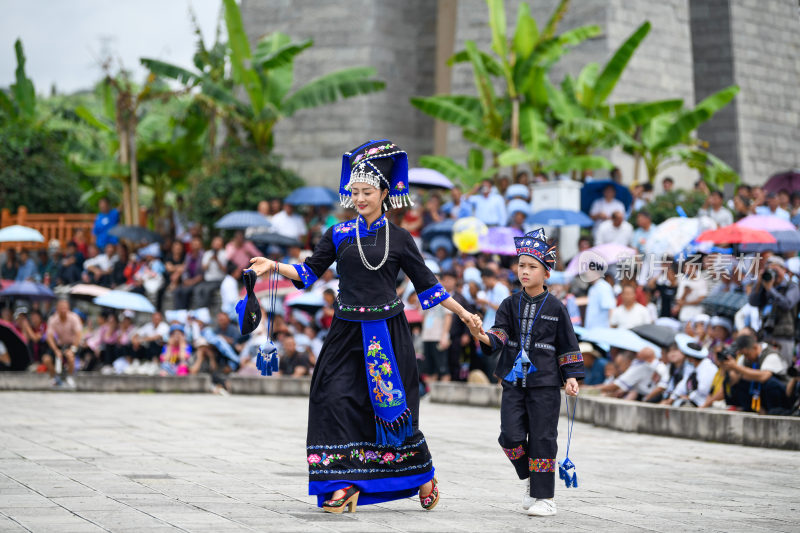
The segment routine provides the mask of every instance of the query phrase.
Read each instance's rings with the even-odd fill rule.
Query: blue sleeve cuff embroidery
[[[307,288],[313,284],[318,278],[305,263],[299,264],[292,265],[295,269],[297,273],[300,278],[300,282],[292,280],[295,286],[299,288]]]
[[[436,305],[450,297],[450,296],[441,284],[437,283],[436,285],[418,294],[418,298],[423,309],[427,309]]]

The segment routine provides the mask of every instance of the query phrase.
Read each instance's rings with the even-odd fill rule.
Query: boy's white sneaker
[[[536,499],[532,506],[528,510],[528,515],[533,516],[551,516],[556,515],[556,505],[553,498],[549,499]]]
[[[522,501],[522,509],[527,510],[535,503],[535,498],[530,496],[530,477],[529,479],[524,480],[522,484],[524,489]]]

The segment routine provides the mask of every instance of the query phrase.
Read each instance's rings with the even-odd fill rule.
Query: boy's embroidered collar
[[[523,299],[527,302],[534,303],[538,303],[543,300],[548,293],[547,287],[545,285],[544,291],[535,297],[531,297],[523,288],[521,292]]]

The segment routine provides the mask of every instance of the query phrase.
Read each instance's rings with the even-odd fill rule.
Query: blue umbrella
[[[430,224],[423,228],[421,232],[422,239],[431,239],[437,236],[445,236],[449,238],[452,236],[453,227],[455,223],[455,219],[448,219],[441,222]]]
[[[213,225],[219,229],[244,229],[250,227],[270,227],[271,223],[266,217],[256,211],[234,211],[224,216]]]
[[[652,348],[657,355],[661,352],[661,348],[651,342],[644,339],[628,329],[597,327],[585,330],[581,336],[582,340],[595,343],[602,343],[614,347],[635,352],[637,352],[646,347]]]
[[[50,288],[43,284],[30,281],[22,281],[13,283],[0,292],[0,296],[23,298],[30,300],[43,300],[54,299],[57,297]]]
[[[144,296],[137,293],[118,290],[112,290],[107,293],[97,297],[92,300],[97,305],[116,309],[129,310],[150,313],[156,312],[156,309],[150,301]]]
[[[339,201],[339,197],[337,193],[325,187],[317,186],[311,187],[302,187],[295,190],[285,198],[284,202],[291,205],[331,206],[335,205]]]
[[[540,224],[546,226],[557,227],[573,225],[584,226],[592,226],[594,222],[589,216],[579,211],[574,211],[563,209],[546,209],[534,213],[527,218],[527,223],[534,225]]]
[[[626,187],[611,180],[602,180],[585,183],[581,191],[581,211],[588,214],[592,204],[597,198],[602,198],[605,187],[611,185],[615,187],[616,191],[616,199],[620,200],[624,205],[626,210],[628,210],[633,200],[630,190]]]
[[[0,229],[0,242],[44,242],[44,236],[38,231],[32,228],[19,225],[13,225]]]
[[[741,252],[761,252],[769,250],[779,253],[792,252],[800,251],[800,232],[784,230],[782,231],[769,231],[770,234],[774,236],[777,242],[773,244],[763,243],[744,243],[739,246]]]

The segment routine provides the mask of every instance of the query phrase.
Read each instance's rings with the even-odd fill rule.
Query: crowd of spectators
[[[162,230],[162,242],[135,245],[107,234],[120,217],[104,200],[92,236],[80,232],[66,245],[33,252],[7,250],[1,264],[2,279],[40,281],[59,290],[80,283],[137,292],[149,298],[158,311],[149,315],[117,310],[70,310],[68,303],[22,302],[1,311],[30,345],[34,367],[51,374],[57,382],[66,369],[66,385],[73,371],[183,375],[209,372],[223,390],[229,374],[257,375],[254,361],[259,345],[267,340],[264,321],[250,336],[239,335],[233,308],[242,294],[240,275],[252,256],[263,255],[287,263],[301,263],[329,226],[352,217],[352,213],[326,208],[297,208],[275,199],[258,203],[257,210],[272,222],[272,230],[297,242],[288,246],[265,245],[249,239],[259,232],[258,228],[213,233],[188,220],[179,202]],[[564,302],[576,327],[629,329],[653,323],[674,330],[677,342],[633,352],[599,344],[581,343],[587,368],[586,386],[601,395],[695,407],[724,406],[759,412],[793,412],[797,400],[798,273],[800,261],[796,253],[777,254],[766,251],[752,257],[714,251],[690,259],[669,257],[653,268],[617,265],[595,280],[554,271],[547,288]],[[548,176],[522,173],[512,179],[484,180],[469,191],[456,187],[447,192],[419,191],[415,207],[389,213],[390,219],[410,232],[442,284],[467,310],[480,313],[489,327],[503,298],[520,289],[514,256],[460,253],[449,238],[422,238],[427,225],[474,215],[488,226],[509,226],[529,232],[528,214],[546,207],[535,204],[531,188]],[[407,279],[399,279],[398,286],[413,333],[424,388],[434,380],[496,382],[492,373],[496,355],[484,353],[460,322],[439,306],[423,311]],[[319,305],[300,309],[290,305],[294,290],[283,291],[278,299],[272,338],[281,353],[280,374],[295,376],[309,375],[331,322],[338,281],[333,267],[308,290],[319,296]],[[631,187],[633,202],[627,207],[617,197],[615,185],[607,186],[588,212],[595,225],[581,234],[577,251],[612,242],[643,251],[656,226],[647,211],[655,192],[650,183]],[[701,181],[694,186],[708,197],[700,212],[723,227],[750,214],[768,214],[789,220],[800,215],[800,193],[766,194],[760,187],[740,186],[729,201]],[[738,297],[740,305],[731,308],[709,307],[724,297]],[[658,184],[663,192],[674,190],[674,181],[668,177]],[[264,299],[262,305],[265,317],[270,304]]]

